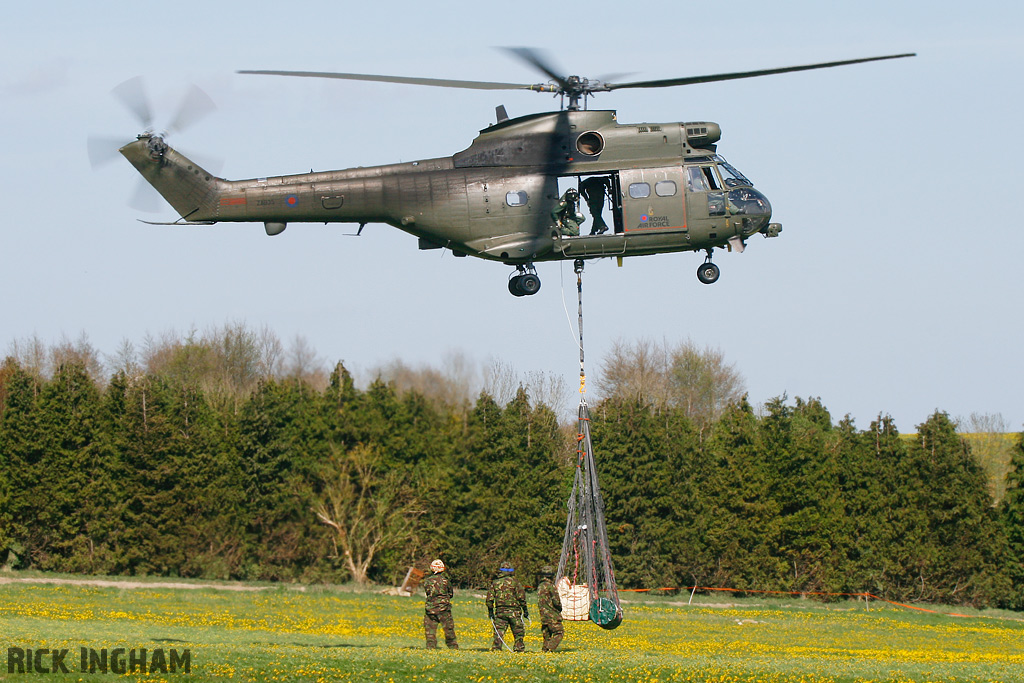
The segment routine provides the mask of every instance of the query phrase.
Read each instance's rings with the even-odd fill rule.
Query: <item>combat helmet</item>
[[[514,567],[510,562],[506,561],[501,564],[499,568],[499,574],[510,574],[514,573]]]

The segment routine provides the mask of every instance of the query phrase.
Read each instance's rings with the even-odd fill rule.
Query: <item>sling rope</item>
[[[604,503],[600,491],[590,432],[590,413],[585,397],[586,378],[584,361],[582,283],[583,260],[575,260],[574,267],[577,276],[580,361],[580,403],[578,412],[577,459],[573,488],[567,503],[568,513],[556,580],[563,606],[563,617],[572,620],[583,620],[588,618],[603,628],[613,629],[621,623],[623,615],[615,580],[604,517]]]

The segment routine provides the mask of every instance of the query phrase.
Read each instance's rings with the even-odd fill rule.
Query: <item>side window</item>
[[[651,193],[651,189],[649,184],[645,182],[640,182],[638,183],[633,183],[628,187],[629,196],[634,199],[637,199],[649,197]]]
[[[670,197],[676,195],[677,191],[677,187],[675,182],[670,180],[656,182],[655,189],[656,195],[660,197]]]
[[[526,191],[509,191],[506,196],[506,202],[508,206],[513,207],[523,206],[527,204],[528,200],[528,195]]]
[[[703,192],[708,190],[707,184],[703,175],[699,167],[691,166],[686,168],[686,174],[687,178],[688,190],[692,192]]]

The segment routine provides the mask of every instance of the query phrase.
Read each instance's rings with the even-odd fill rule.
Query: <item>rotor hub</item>
[[[157,135],[150,135],[144,134],[139,136],[140,140],[148,138],[147,145],[147,149],[150,157],[155,160],[161,160],[169,148],[167,144],[161,136]]]

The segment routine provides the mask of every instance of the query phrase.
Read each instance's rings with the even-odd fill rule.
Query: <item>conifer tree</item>
[[[717,585],[751,589],[774,589],[787,573],[787,560],[779,551],[781,505],[770,495],[774,485],[774,475],[766,459],[758,428],[757,420],[749,403],[745,399],[725,412],[715,427],[707,446],[706,477],[701,488],[701,532],[704,536],[711,565],[705,569],[712,581]]]
[[[0,493],[4,500],[0,510],[0,562],[9,567],[28,567],[36,560],[33,544],[35,520],[44,501],[35,496],[41,485],[41,466],[44,450],[39,422],[40,418],[39,398],[41,383],[37,377],[23,369],[17,361],[8,357],[0,368],[2,383],[3,401],[0,407]]]
[[[786,576],[781,578],[781,587],[789,590],[834,591],[841,585],[842,557],[842,508],[837,455],[837,440],[832,435],[831,416],[818,399],[803,400],[797,397],[794,408],[787,405],[783,396],[766,403],[767,414],[759,423],[765,455],[771,474],[772,487],[769,493],[779,507],[779,554],[785,558],[787,565]]]
[[[111,484],[109,471],[104,465],[108,459],[104,450],[100,394],[81,362],[68,362],[59,366],[53,377],[44,385],[39,398],[38,438],[41,449],[35,464],[30,506],[35,512],[28,529],[31,546],[37,555],[35,562],[40,568],[61,571],[96,571],[96,543],[102,544]]]
[[[273,381],[260,381],[255,393],[242,405],[239,418],[238,466],[244,495],[245,537],[247,564],[242,570],[247,578],[292,579],[311,569],[317,558],[327,555],[329,535],[310,513],[310,482],[315,480],[329,450],[328,431],[318,412],[318,400],[309,386],[299,380]]]
[[[488,395],[482,393],[468,419],[468,432],[463,447],[454,454],[454,473],[461,481],[459,488],[452,491],[451,508],[452,522],[445,529],[443,548],[459,570],[459,578],[474,585],[484,585],[501,561],[510,560],[527,575],[557,559],[565,520],[564,505],[569,493],[564,470],[559,462],[562,435],[553,412],[544,406],[531,407],[527,394],[522,388],[504,410]]]
[[[1024,433],[1020,433],[1012,451],[1010,469],[1007,475],[1005,493],[999,509],[1000,519],[1007,542],[1004,566],[1007,579],[1012,583],[1003,600],[1003,604],[1013,609],[1024,609]]]
[[[650,405],[634,398],[603,401],[592,414],[591,434],[594,445],[596,462],[606,507],[606,522],[618,580],[622,585],[667,586],[691,582],[696,558],[698,539],[694,537],[695,507],[693,485],[697,438],[692,424],[680,408],[664,409],[656,413]]]
[[[968,443],[957,434],[955,425],[946,413],[937,411],[918,427],[917,439],[910,448],[911,462],[916,462],[924,474],[919,506],[925,511],[927,520],[927,556],[922,559],[919,574],[922,585],[922,599],[936,601],[953,601],[979,606],[990,605],[1007,587],[997,564],[1004,550],[1005,538],[998,524],[983,471],[972,455]]]

